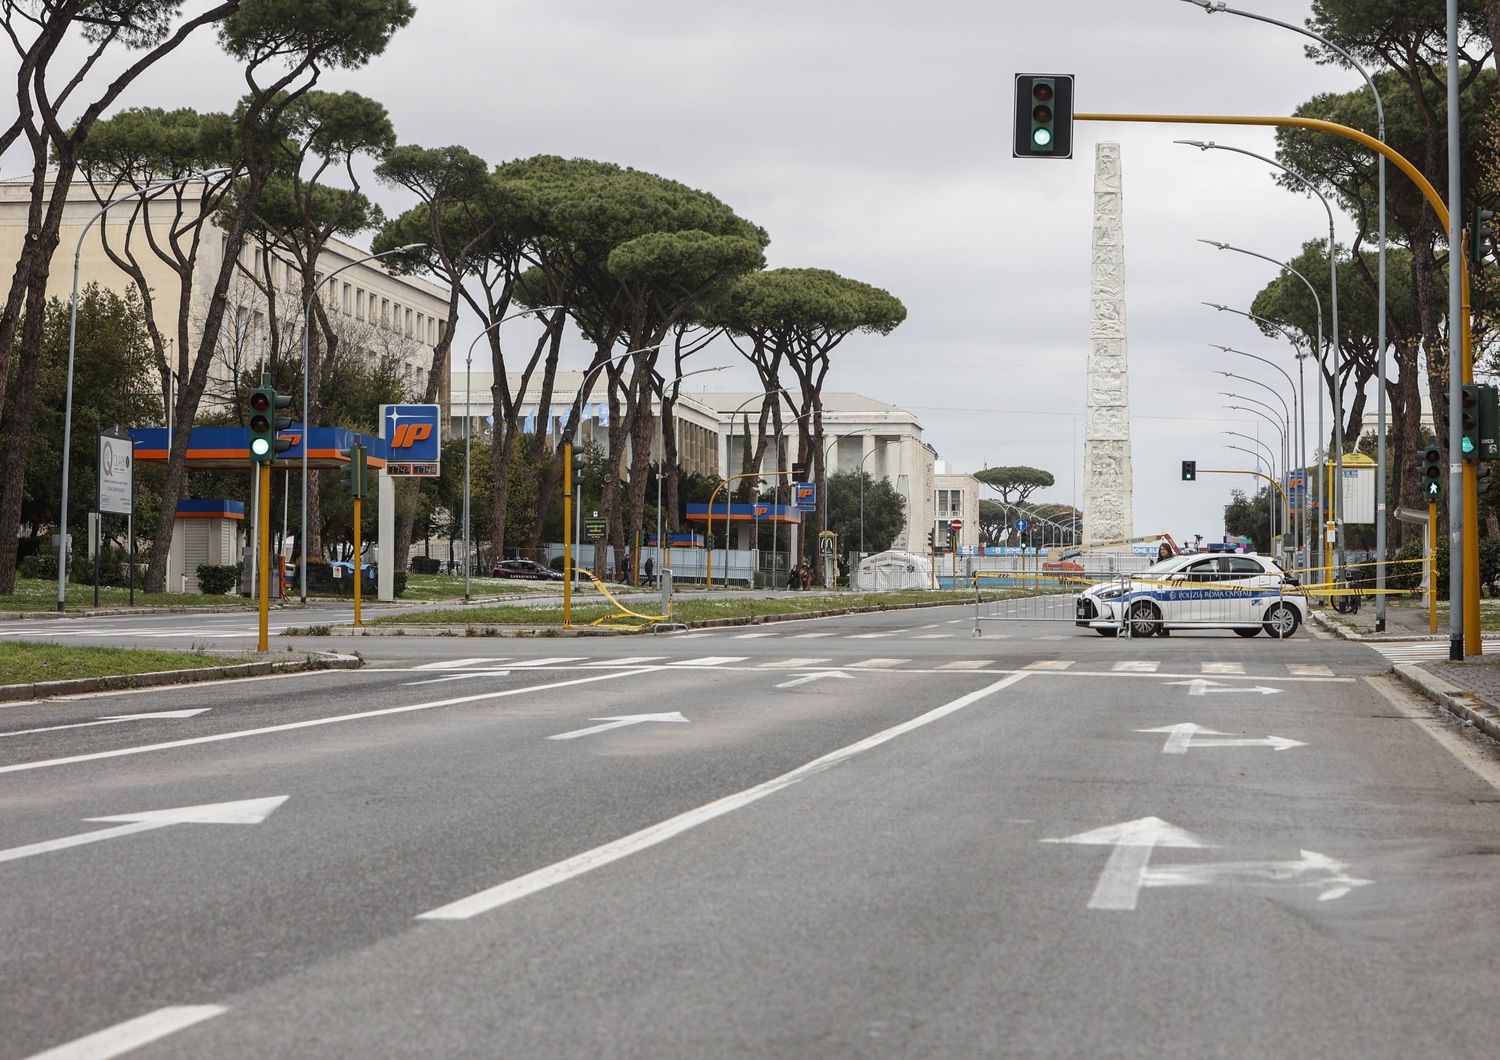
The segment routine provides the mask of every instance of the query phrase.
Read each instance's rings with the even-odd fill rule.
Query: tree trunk
[[[493,478],[495,491],[493,517],[490,539],[493,552],[497,560],[505,555],[505,536],[508,519],[508,508],[512,455],[518,437],[521,433],[520,425],[512,421],[502,424],[497,420],[491,439],[493,459]]]
[[[670,535],[680,524],[679,464],[675,416],[675,400],[669,402],[664,398],[662,413],[663,465],[658,472],[667,474],[664,486],[664,510],[662,514],[663,533],[670,541]],[[665,542],[658,541],[658,548],[665,548]]]

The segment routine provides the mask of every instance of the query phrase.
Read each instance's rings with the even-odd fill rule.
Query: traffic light
[[[936,532],[935,528],[930,528],[928,534],[928,539],[929,551],[930,551],[936,548]]]
[[[1196,461],[1192,460],[1183,460],[1181,463],[1181,479],[1184,481],[1196,481]]]
[[[1015,88],[1015,117],[1013,157],[1072,157],[1073,75],[1041,75],[1017,74]]]
[[[794,462],[791,467],[791,477],[794,482],[806,482],[808,475],[808,465],[805,463],[798,463]]]
[[[1478,384],[1478,394],[1479,413],[1478,456],[1480,460],[1488,460],[1500,458],[1500,393],[1495,386],[1484,384]]]
[[[278,437],[278,432],[290,426],[291,419],[279,415],[279,411],[290,406],[292,397],[277,394],[270,381],[270,373],[263,373],[261,386],[252,390],[249,397],[249,452],[252,463],[263,464],[272,462],[278,454],[290,448],[292,441]]]
[[[349,482],[352,498],[363,498],[367,491],[367,451],[362,445],[353,445],[348,452],[350,477]]]
[[[1426,499],[1433,504],[1441,500],[1444,471],[1441,447],[1435,445],[1429,445],[1424,449],[1422,459],[1423,492]]]
[[[1479,458],[1480,413],[1479,404],[1479,386],[1475,384],[1463,384],[1461,404],[1461,452],[1465,459],[1474,460]]]
[[[1496,228],[1493,222],[1494,212],[1475,205],[1470,232],[1470,262],[1478,267],[1482,267],[1486,260],[1496,256]]]

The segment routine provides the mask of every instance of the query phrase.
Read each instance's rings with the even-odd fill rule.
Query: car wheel
[[[1162,625],[1160,613],[1153,603],[1141,601],[1133,605],[1130,610],[1130,636],[1135,637],[1148,637],[1156,634]]]
[[[1267,634],[1273,638],[1284,639],[1293,635],[1300,624],[1300,620],[1297,611],[1291,606],[1282,603],[1273,606],[1266,614],[1263,626]]]
[[[1261,631],[1260,627],[1236,627],[1233,632],[1242,637],[1249,638],[1257,636]]]

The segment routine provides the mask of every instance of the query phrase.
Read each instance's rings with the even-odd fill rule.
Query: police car
[[[1244,637],[1253,637],[1263,630],[1273,638],[1291,637],[1306,618],[1308,607],[1304,591],[1269,557],[1252,554],[1195,554],[1173,557],[1120,580],[1098,583],[1078,595],[1075,623],[1109,637],[1118,634],[1124,620],[1133,637],[1163,634],[1172,629],[1227,628]]]

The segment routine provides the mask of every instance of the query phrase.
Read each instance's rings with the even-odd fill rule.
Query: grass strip
[[[0,684],[16,684],[212,667],[245,663],[248,659],[182,651],[75,646],[0,641]]]
[[[112,608],[132,606],[143,608],[194,607],[238,607],[251,608],[257,605],[255,599],[238,596],[172,593],[146,593],[138,587],[131,605],[128,587],[100,587],[99,608]],[[56,607],[56,582],[51,580],[17,578],[14,593],[0,595],[0,612],[15,611],[53,611]],[[93,586],[68,583],[66,587],[66,608],[73,613],[94,608]]]
[[[671,619],[682,622],[795,614],[859,607],[908,606],[918,603],[972,603],[974,596],[970,591],[911,590],[876,593],[836,593],[769,598],[755,597],[712,599],[676,598]],[[513,604],[452,610],[436,610],[407,615],[389,615],[377,619],[371,624],[405,626],[428,625],[549,627],[562,625],[562,606],[551,603],[542,605]],[[617,612],[608,603],[589,603],[572,607],[573,624],[585,624]],[[1025,594],[1021,592],[994,591],[984,593],[984,600],[1002,599]],[[651,609],[649,604],[632,602],[632,608],[647,614]]]

